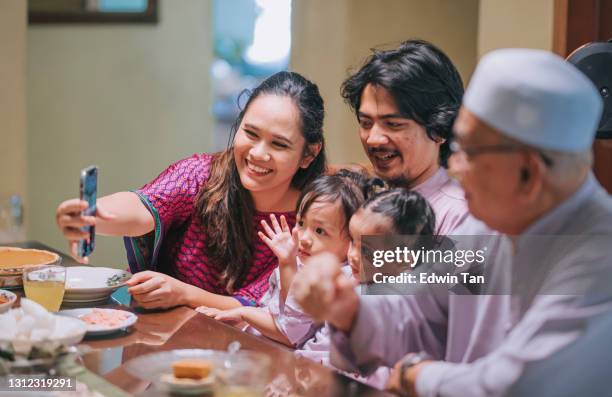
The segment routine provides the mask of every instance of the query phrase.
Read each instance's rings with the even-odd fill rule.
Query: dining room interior
[[[2,241],[37,240],[65,250],[65,243],[55,226],[55,208],[59,202],[78,195],[78,176],[81,169],[92,164],[100,166],[99,194],[137,188],[158,174],[165,165],[194,152],[206,152],[225,148],[227,131],[216,125],[213,67],[221,69],[216,59],[222,44],[215,47],[215,18],[235,18],[238,26],[249,24],[253,30],[257,4],[254,0],[214,1],[210,0],[159,1],[157,23],[28,23],[27,1],[10,0],[2,2],[0,74],[3,84],[0,106],[2,129],[1,181]],[[330,162],[363,162],[365,158],[356,135],[354,117],[339,95],[340,84],[351,68],[356,68],[373,47],[391,46],[409,38],[422,38],[435,43],[454,60],[464,82],[468,83],[478,59],[487,52],[496,48],[517,46],[553,50],[554,0],[532,1],[471,0],[426,2],[386,0],[379,2],[344,0],[330,2],[315,0],[294,0],[290,2],[290,53],[287,67],[303,74],[319,85],[326,107],[325,131]],[[123,243],[101,236],[91,263],[120,268],[126,265]],[[23,210],[22,218],[14,222],[10,218],[12,196],[19,196]],[[248,87],[238,86],[234,78],[227,89],[234,94]],[[4,234],[10,224],[18,223],[9,237]],[[221,109],[219,119],[227,118]],[[216,34],[225,35],[220,27]]]
[[[333,373],[295,358],[288,348],[209,319],[184,306],[167,313],[137,309],[118,314],[111,310],[131,301],[125,285],[130,276],[125,240],[97,234],[95,248],[86,266],[71,258],[69,246],[57,225],[56,211],[60,203],[79,196],[80,170],[97,165],[97,196],[137,190],[161,173],[168,165],[194,154],[224,151],[231,139],[230,130],[246,101],[245,90],[253,90],[269,76],[284,70],[296,71],[317,84],[325,105],[324,137],[329,164],[368,163],[368,158],[360,142],[355,114],[340,94],[341,83],[376,49],[389,49],[408,39],[419,38],[435,44],[450,57],[467,87],[481,58],[496,49],[521,47],[548,51],[565,58],[585,43],[612,41],[612,1],[599,0],[211,0],[1,0],[0,9],[0,246],[49,251],[56,256],[36,258],[47,273],[16,272],[0,258],[0,277],[5,277],[8,293],[0,294],[0,314],[10,307],[16,325],[26,316],[31,323],[10,330],[15,339],[31,338],[31,324],[54,336],[50,318],[33,300],[55,313],[61,304],[68,318],[85,318],[89,330],[66,321],[66,335],[55,336],[69,340],[72,334],[86,337],[80,363],[90,371],[74,375],[79,382],[94,385],[102,378],[112,385],[96,389],[106,396],[165,396],[167,392],[183,393],[182,386],[160,379],[176,361],[204,359],[235,377],[270,377],[249,372],[242,367],[273,358],[263,366],[273,374],[278,395],[350,395],[375,395],[379,392],[345,378],[332,381]],[[596,177],[612,193],[612,132],[599,134],[594,144]],[[35,291],[57,280],[65,286],[58,301],[47,288],[40,299]],[[171,353],[185,347],[184,340],[196,340],[194,348],[218,350],[223,353]],[[208,369],[187,367],[200,380],[207,377]],[[200,392],[209,393],[210,385],[203,381],[197,384]],[[227,351],[232,341],[239,341],[240,352]],[[12,305],[27,294],[26,305]],[[147,362],[129,362],[150,355]],[[112,327],[95,328],[98,321]]]

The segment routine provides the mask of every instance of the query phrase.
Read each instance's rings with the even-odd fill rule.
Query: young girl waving
[[[335,175],[319,177],[304,189],[298,201],[297,222],[295,229],[291,230],[284,216],[280,216],[280,223],[274,215],[270,215],[270,225],[263,219],[262,224],[265,233],[260,231],[259,236],[270,248],[278,258],[279,266],[272,274],[269,281],[270,288],[261,302],[265,308],[245,307],[223,311],[203,307],[198,310],[219,320],[236,324],[244,322],[267,337],[293,347],[299,347],[314,335],[320,325],[314,323],[310,317],[304,314],[291,295],[290,288],[293,280],[305,260],[311,256],[324,252],[332,253],[343,266],[345,272],[350,273],[350,268],[346,263],[350,240],[348,230],[348,224],[351,217],[364,201],[363,185],[366,179],[358,174],[347,171]]]

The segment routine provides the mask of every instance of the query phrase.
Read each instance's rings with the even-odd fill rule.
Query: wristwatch
[[[410,368],[415,366],[419,364],[424,361],[430,360],[433,358],[425,352],[421,351],[422,352],[416,352],[410,353],[400,360],[400,395],[404,397],[414,397],[410,392],[411,388],[407,381],[405,374]]]

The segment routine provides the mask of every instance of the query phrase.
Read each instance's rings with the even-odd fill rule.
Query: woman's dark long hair
[[[368,84],[385,88],[393,98],[400,113],[405,117],[413,120],[425,128],[427,134],[430,139],[442,138],[446,140],[440,147],[439,163],[446,166],[450,151],[450,145],[452,137],[452,126],[457,115],[464,91],[462,80],[457,70],[449,58],[439,49],[430,43],[422,40],[407,40],[395,49],[383,51],[375,50],[360,69],[344,81],[341,88],[341,95],[354,111],[358,114],[363,91]]]
[[[253,252],[253,219],[255,210],[251,194],[242,186],[233,153],[233,143],[234,137],[251,103],[261,95],[273,95],[291,98],[300,113],[300,129],[305,139],[304,155],[309,154],[309,144],[322,143],[322,148],[308,168],[298,170],[291,181],[291,186],[300,190],[308,183],[324,172],[326,164],[323,133],[324,105],[317,86],[297,73],[291,72],[279,72],[266,79],[251,92],[245,105],[232,127],[230,143],[225,151],[217,154],[213,160],[208,181],[201,189],[196,199],[196,210],[201,218],[202,225],[207,235],[208,255],[217,266],[226,285],[226,289],[230,294],[241,286],[252,262]]]

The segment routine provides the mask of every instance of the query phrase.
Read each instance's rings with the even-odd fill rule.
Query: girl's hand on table
[[[82,227],[91,226],[96,226],[96,218],[103,220],[110,221],[114,219],[114,216],[106,211],[98,204],[96,206],[96,212],[95,216],[83,216],[81,212],[88,208],[88,202],[78,199],[72,199],[63,202],[59,205],[56,211],[56,222],[62,233],[69,243],[70,251],[71,256],[80,263],[88,264],[88,258],[79,256],[77,250],[79,240],[89,240],[89,232],[81,230]]]
[[[284,216],[280,215],[280,225],[275,215],[271,213],[270,220],[272,227],[264,220],[260,222],[266,233],[258,232],[259,236],[273,252],[277,256],[280,266],[294,264],[296,263],[296,257],[298,252],[297,235],[297,229],[295,228],[291,230]]]
[[[233,308],[235,309],[222,310],[205,306],[200,306],[195,309],[196,311],[214,319],[228,324],[244,330],[244,329],[248,324],[245,323],[243,317],[243,307]]]
[[[148,309],[160,308],[163,309],[177,306],[184,305],[185,283],[167,275],[161,273],[150,271],[143,271],[133,275],[126,283],[129,286],[128,291],[139,306]]]
[[[217,314],[221,312],[222,310],[205,306],[200,306],[195,309],[196,311],[205,315],[209,317],[213,317],[214,318]]]
[[[233,309],[218,311],[216,315],[210,317],[214,318],[219,321],[233,325],[240,324],[243,320],[243,314],[244,312],[243,307],[239,307]]]

